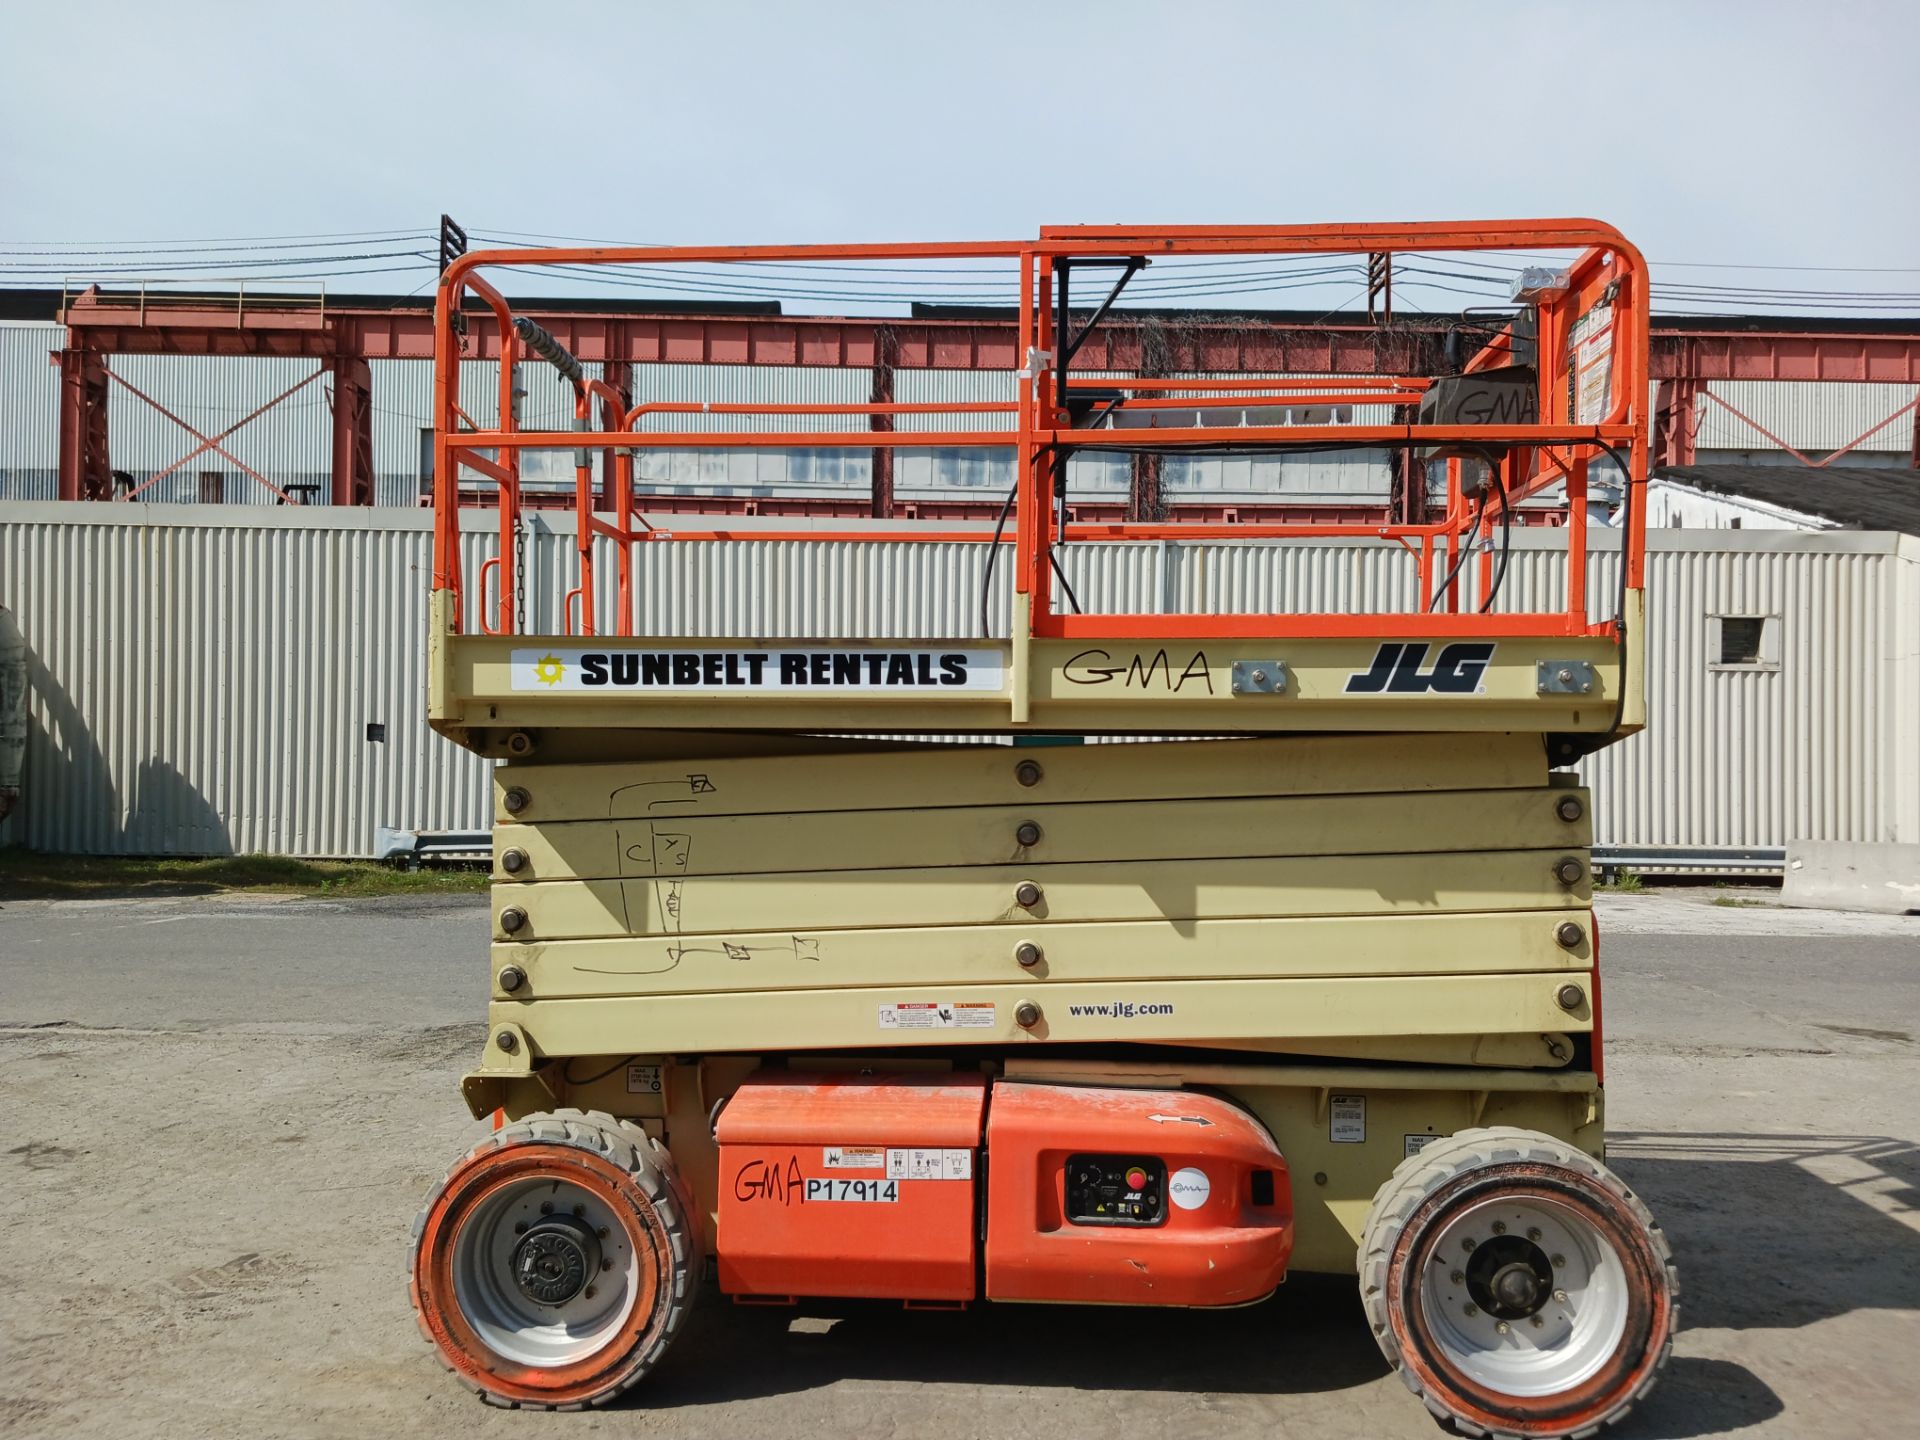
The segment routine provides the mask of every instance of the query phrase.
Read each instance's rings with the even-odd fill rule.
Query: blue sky
[[[1920,6],[1902,3],[1333,4],[862,4],[106,4],[76,7],[8,5],[8,81],[0,95],[0,235],[12,249],[132,241],[424,229],[446,209],[473,228],[682,243],[1017,238],[1043,223],[1379,220],[1589,214],[1618,223],[1655,261],[1839,267],[1920,267],[1920,163],[1915,157]],[[1662,278],[1817,289],[1920,291],[1920,268],[1902,274],[1662,270]],[[406,290],[411,277],[374,275],[358,288]]]

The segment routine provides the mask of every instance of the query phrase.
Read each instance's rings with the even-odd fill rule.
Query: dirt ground
[[[606,1412],[553,1417],[486,1410],[443,1372],[413,1328],[403,1284],[407,1228],[426,1189],[478,1131],[457,1101],[456,1077],[478,1054],[485,918],[478,900],[285,901],[210,899],[14,902],[0,908],[0,1215],[0,1431],[26,1436],[475,1437],[575,1434],[929,1437],[1193,1433],[1384,1440],[1437,1433],[1377,1356],[1350,1283],[1298,1277],[1265,1306],[1217,1314],[1013,1307],[940,1315],[880,1306],[801,1314],[708,1307],[640,1394]],[[1667,1226],[1682,1268],[1684,1332],[1664,1383],[1621,1436],[1911,1437],[1920,1401],[1920,920],[1866,919],[1623,895],[1604,902],[1613,1159]]]

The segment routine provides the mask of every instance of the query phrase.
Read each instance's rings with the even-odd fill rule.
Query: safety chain
[[[517,514],[515,520],[515,617],[517,633],[526,634],[526,567],[525,562],[527,521],[524,514]]]

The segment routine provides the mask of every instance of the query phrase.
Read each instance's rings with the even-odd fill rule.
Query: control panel
[[[1065,1219],[1076,1225],[1157,1225],[1165,1222],[1166,1169],[1163,1161],[1157,1157],[1112,1155],[1072,1155],[1065,1165]]]

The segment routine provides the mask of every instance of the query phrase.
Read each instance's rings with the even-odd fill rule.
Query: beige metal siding
[[[375,827],[483,829],[485,764],[426,730],[424,644],[430,532],[426,513],[0,504],[0,603],[12,607],[28,639],[34,695],[23,810],[0,835],[44,850],[131,853],[254,851],[334,856],[372,852]],[[1920,541],[1859,533],[1661,532],[1652,537],[1648,647],[1650,731],[1588,761],[1601,841],[1619,845],[1778,846],[1793,838],[1920,841]],[[958,637],[976,635],[986,546],[809,542],[762,545],[648,545],[638,551],[636,589],[652,630],[667,635]],[[1084,605],[1146,611],[1385,610],[1413,604],[1413,563],[1401,549],[1358,542],[1271,544],[1068,546],[1062,560]],[[1778,615],[1782,629],[1778,671],[1726,671],[1709,666],[1707,618],[1715,614]],[[1499,609],[1558,606],[1565,589],[1562,534],[1518,534]],[[528,524],[532,623],[555,628],[554,596],[573,582],[572,538],[539,518]],[[1611,613],[1615,557],[1601,552],[1589,564],[1590,615]],[[467,575],[493,550],[491,514],[464,516]],[[996,633],[1004,633],[1009,580],[1003,551],[988,606]],[[603,544],[600,570],[610,590],[613,554]],[[387,725],[385,743],[365,738],[369,721]]]

